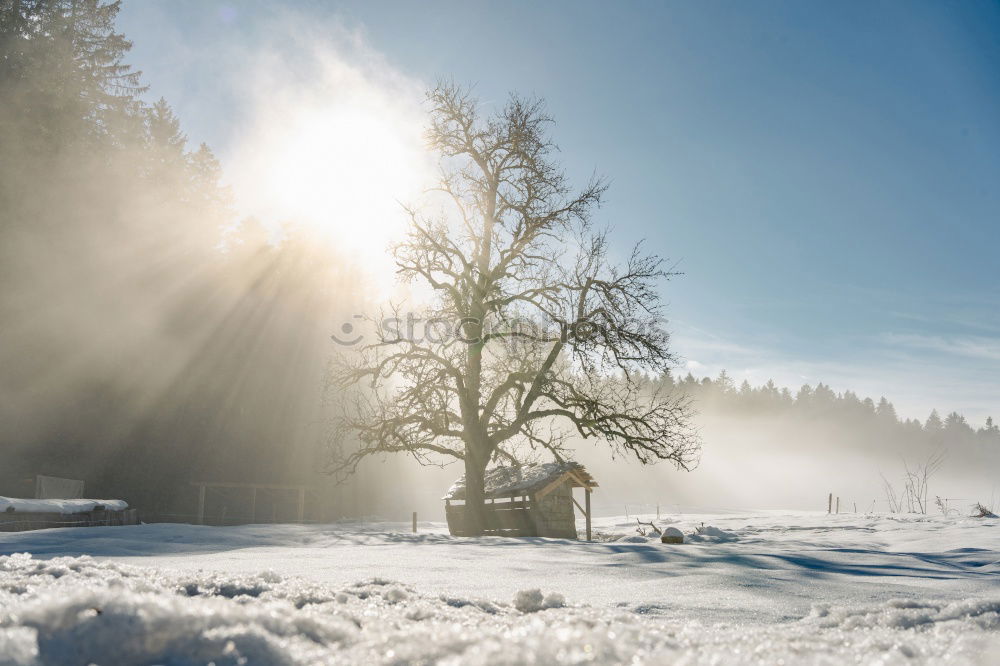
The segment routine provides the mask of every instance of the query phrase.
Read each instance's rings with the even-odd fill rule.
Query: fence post
[[[836,513],[839,514],[839,512],[840,500],[839,495],[836,500]]]
[[[203,484],[199,486],[199,494],[198,517],[198,524],[203,526],[204,522],[205,507],[206,491],[206,486]]]
[[[417,533],[417,512],[415,511],[413,512],[412,513],[412,531],[413,533]]]
[[[832,514],[832,507],[833,497],[832,493],[829,493],[828,498],[828,514]]]

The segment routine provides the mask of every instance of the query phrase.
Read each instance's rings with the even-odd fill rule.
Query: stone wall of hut
[[[576,539],[577,535],[571,485],[567,482],[562,484],[556,489],[541,498],[534,501],[532,511],[539,536],[547,537]]]

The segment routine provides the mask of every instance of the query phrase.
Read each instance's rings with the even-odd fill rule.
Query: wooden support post
[[[832,493],[829,493],[828,498],[828,514],[832,514],[832,507],[833,497]]]
[[[306,489],[303,487],[299,489],[298,499],[297,514],[297,519],[299,523],[304,522],[305,510],[305,501]]]
[[[587,541],[592,541],[591,501],[591,488],[585,488],[585,500],[586,532],[586,537]]]
[[[256,523],[256,508],[257,490],[257,486],[252,487],[250,512],[251,514],[251,523]]]
[[[840,500],[839,495],[836,499],[836,513],[839,514],[839,510]]]
[[[413,533],[417,533],[417,512],[415,511],[413,512],[412,513],[412,531]]]
[[[204,525],[205,506],[206,494],[206,486],[202,484],[199,488],[198,520],[196,522],[200,525]]]

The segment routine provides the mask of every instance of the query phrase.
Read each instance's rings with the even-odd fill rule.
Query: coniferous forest
[[[729,413],[734,416],[768,416],[851,424],[868,435],[864,439],[875,441],[881,438],[908,443],[916,451],[934,446],[954,451],[1000,451],[1000,426],[989,416],[982,425],[971,425],[962,414],[951,410],[943,418],[936,408],[923,420],[898,415],[893,403],[883,396],[876,401],[869,397],[861,397],[849,390],[838,393],[820,381],[815,387],[806,384],[795,390],[776,386],[772,380],[760,386],[752,386],[746,379],[737,385],[727,372],[723,371],[715,378],[697,378],[689,373],[681,379],[666,377],[662,381],[669,386],[677,386],[694,399],[705,411]]]
[[[333,247],[311,243],[289,224],[279,231],[264,228],[251,217],[238,218],[217,159],[208,145],[191,145],[167,100],[157,98],[128,60],[131,42],[114,28],[120,3],[100,0],[6,0],[0,4],[0,212],[0,424],[0,447],[5,457],[0,476],[7,495],[30,494],[35,473],[82,478],[100,496],[130,496],[137,504],[164,506],[191,493],[188,480],[229,475],[275,482],[293,479],[321,459],[319,421],[329,331],[359,287]]]

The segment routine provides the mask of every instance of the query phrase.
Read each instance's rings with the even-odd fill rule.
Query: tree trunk
[[[484,481],[484,477],[486,465],[485,461],[481,460],[481,456],[473,454],[474,446],[467,446],[467,454],[465,460],[466,497],[465,502],[465,526],[468,533],[473,536],[482,536],[486,527]]]
[[[477,287],[473,292],[469,310],[472,337],[476,341],[468,345],[466,383],[469,399],[466,421],[465,467],[466,471],[466,525],[471,535],[480,536],[486,527],[484,485],[484,474],[490,455],[485,427],[481,420],[481,378],[485,307],[484,302],[490,286],[490,264],[492,237],[497,198],[497,182],[491,175],[486,211],[483,222],[482,245],[477,261],[478,265]]]

